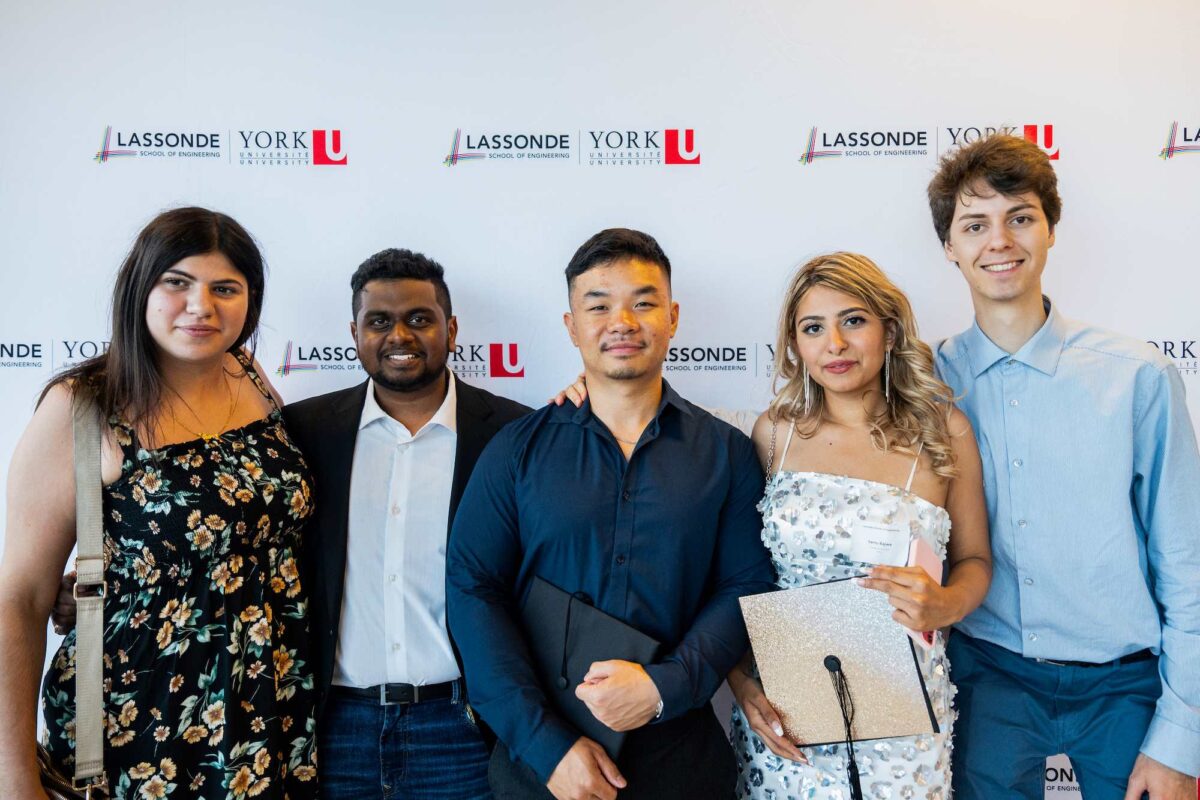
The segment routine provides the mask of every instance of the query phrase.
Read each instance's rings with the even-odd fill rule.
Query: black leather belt
[[[453,698],[456,688],[462,691],[462,680],[458,679],[453,681],[427,685],[417,685],[397,683],[385,684],[362,688],[333,685],[330,691],[342,695],[377,701],[381,705],[410,704],[439,699]]]
[[[1148,660],[1155,657],[1151,649],[1147,648],[1111,661],[1099,663],[1076,661],[1070,661],[1036,658],[1037,662],[1058,666],[1073,667],[1100,667],[1124,665]]]

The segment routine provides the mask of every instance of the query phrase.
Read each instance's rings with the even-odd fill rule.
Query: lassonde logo
[[[812,164],[816,159],[837,157],[843,154],[841,150],[826,150],[817,148],[818,127],[812,127],[810,131],[804,153],[800,156],[799,161],[802,165]]]
[[[101,147],[94,155],[92,160],[101,165],[115,158],[177,159],[220,160],[222,155],[221,134],[213,132],[191,131],[134,130],[114,129],[113,125],[106,125]]]
[[[97,163],[102,164],[115,157],[129,157],[137,155],[137,151],[129,148],[121,149],[112,147],[112,125],[106,126],[101,149],[95,154],[94,159]]]
[[[276,370],[276,374],[284,378],[295,372],[316,371],[362,371],[356,348],[352,346],[318,345],[310,345],[298,344],[288,339],[280,366]]]
[[[486,157],[486,153],[476,152],[465,152],[461,150],[462,130],[456,129],[454,135],[450,152],[442,162],[446,167],[455,166],[461,161],[482,159]]]
[[[746,373],[755,371],[754,359],[751,354],[754,349],[754,345],[736,344],[724,344],[720,345],[673,345],[669,347],[664,364],[664,372],[729,372]]]
[[[43,366],[44,350],[42,343],[38,342],[0,342],[0,368],[39,368]]]
[[[673,342],[669,348],[664,363],[664,371],[670,373],[705,374],[706,378],[719,379],[770,378],[774,377],[774,345],[769,342],[723,341],[719,342]]]
[[[536,132],[465,132],[460,128],[455,130],[450,153],[443,158],[442,163],[448,167],[456,166],[460,161],[482,160],[513,163],[540,162],[544,161],[569,162],[572,158],[571,135],[566,133]]]
[[[1191,129],[1190,133],[1187,127],[1182,127],[1182,137],[1180,137],[1180,127],[1177,121],[1171,124],[1166,144],[1159,152],[1159,157],[1165,160],[1171,159],[1178,155],[1200,153],[1200,128]]]
[[[818,160],[838,157],[849,158],[874,158],[921,157],[929,155],[928,131],[913,129],[822,130],[818,127],[811,127],[806,140],[806,145],[798,160],[801,165],[811,165]]]
[[[599,129],[586,131],[588,166],[700,165],[701,158],[695,129],[690,128],[644,129]]]
[[[248,129],[238,130],[235,142],[238,146],[237,157],[239,166],[267,166],[272,167],[295,166],[345,166],[349,163],[341,129]]]

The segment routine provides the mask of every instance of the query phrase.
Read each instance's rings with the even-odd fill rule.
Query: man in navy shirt
[[[723,798],[731,796],[735,783],[734,756],[708,701],[748,646],[737,597],[773,589],[773,576],[755,508],[764,487],[761,469],[748,438],[680,397],[662,378],[662,364],[678,321],[678,305],[671,297],[669,260],[652,237],[632,230],[611,228],[584,242],[566,269],[570,308],[563,321],[583,360],[589,395],[583,407],[548,406],[504,428],[482,454],[458,509],[448,556],[448,616],[462,655],[473,706],[501,739],[491,763],[492,788],[498,799],[554,796],[560,800],[628,798]],[[535,575],[567,591],[586,593],[600,609],[663,643],[658,662],[646,665],[617,660],[595,662],[575,692],[598,720],[616,731],[631,731],[617,762],[555,712],[538,680],[516,615]]]

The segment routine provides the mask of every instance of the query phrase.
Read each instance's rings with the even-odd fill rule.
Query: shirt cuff
[[[1172,769],[1194,777],[1200,776],[1200,732],[1188,729],[1167,719],[1157,713],[1152,719],[1141,748],[1141,753]]]
[[[656,686],[663,702],[663,712],[660,718],[653,722],[662,722],[680,716],[692,707],[690,684],[686,670],[682,665],[673,660],[657,664],[645,665],[644,669]]]
[[[535,775],[545,784],[565,755],[580,737],[579,733],[557,719],[548,719],[530,736],[530,742],[524,750],[516,755],[535,771]]]

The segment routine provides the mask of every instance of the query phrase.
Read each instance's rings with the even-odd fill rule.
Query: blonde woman
[[[951,390],[934,376],[931,349],[919,339],[909,300],[874,263],[859,254],[834,253],[809,260],[790,280],[780,317],[776,369],[784,383],[767,412],[758,417],[752,437],[768,477],[762,504],[764,543],[771,552],[781,588],[858,576],[862,585],[888,594],[897,622],[914,630],[940,630],[960,620],[982,602],[990,582],[991,564],[979,454],[968,419],[950,404]],[[739,707],[734,708],[732,737],[739,755],[739,798],[849,798],[845,745],[806,746],[788,740],[748,657],[728,677]],[[855,748],[864,792],[868,797],[943,798],[949,794],[953,686],[949,683],[943,635],[938,632],[931,650],[917,650],[941,733],[871,742]],[[849,558],[862,522],[879,521],[906,514],[914,532],[948,563],[946,585],[935,582],[922,568],[877,566]]]

